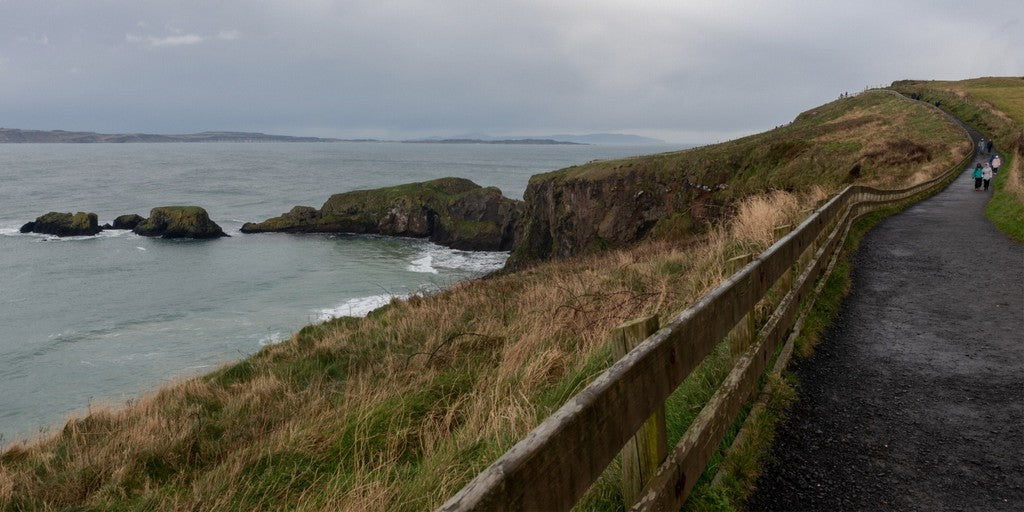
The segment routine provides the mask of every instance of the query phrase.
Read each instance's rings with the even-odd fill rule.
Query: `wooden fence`
[[[631,349],[609,368],[441,506],[440,511],[498,510],[569,510],[629,442],[630,460],[649,460],[648,453],[655,453],[657,470],[623,468],[623,472],[641,475],[641,484],[632,493],[632,510],[677,510],[685,500],[741,408],[757,389],[758,380],[779,344],[792,330],[802,303],[814,293],[816,280],[823,277],[840,251],[851,225],[862,215],[934,194],[957,177],[973,157],[974,153],[938,177],[903,190],[881,190],[863,186],[849,186],[716,288]],[[777,282],[788,289],[773,313],[758,328],[752,343],[737,357],[731,371],[670,453],[664,454],[664,422],[656,419],[669,395],[737,325],[752,317],[751,312]],[[645,320],[625,329],[634,331]]]

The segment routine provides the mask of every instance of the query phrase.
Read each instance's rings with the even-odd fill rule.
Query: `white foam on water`
[[[138,250],[143,251],[147,251],[147,249],[143,247],[139,246],[134,247]]]
[[[413,272],[438,274],[438,270],[432,266],[433,260],[433,256],[428,252],[421,257],[410,262],[411,263],[407,266],[407,270]]]
[[[261,347],[269,345],[277,344],[290,339],[290,335],[288,333],[280,332],[272,332],[258,340],[258,343]]]
[[[103,230],[96,235],[88,236],[76,236],[60,237],[48,234],[34,233],[20,233],[20,227],[0,226],[0,235],[5,236],[24,236],[36,238],[42,241],[71,241],[92,240],[100,238],[141,237],[130,230]]]
[[[465,271],[482,274],[501,269],[509,257],[510,252],[492,251],[468,251],[453,249],[428,242],[407,269],[411,271],[438,273],[442,269]]]
[[[139,238],[141,236],[136,234],[130,230],[117,230],[110,229],[102,231],[95,236],[98,238],[108,238],[131,237]],[[84,238],[86,239],[91,237],[72,237],[75,238]]]
[[[347,316],[354,317],[364,317],[372,311],[387,304],[394,298],[405,299],[409,295],[377,295],[365,297],[360,297],[347,300],[336,307],[321,309],[316,312],[316,323],[324,322],[335,318]]]

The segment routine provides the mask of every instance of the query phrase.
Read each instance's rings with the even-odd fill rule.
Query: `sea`
[[[454,250],[419,239],[346,235],[241,234],[241,224],[278,215],[297,205],[320,207],[330,194],[454,176],[468,178],[483,186],[498,186],[508,197],[521,198],[531,175],[590,161],[679,149],[667,146],[590,145],[418,144],[381,142],[331,143],[0,144],[0,447],[34,438],[61,427],[68,417],[98,405],[122,404],[164,384],[206,372],[287,339],[302,326],[345,315],[361,316],[397,297],[433,293],[462,280],[477,278],[503,266],[507,252],[470,252]],[[97,212],[101,224],[127,212],[147,216],[150,208],[168,205],[201,205],[231,237],[214,240],[166,240],[141,237],[126,231],[106,231],[97,236],[63,238],[18,232],[21,225],[48,211]]]

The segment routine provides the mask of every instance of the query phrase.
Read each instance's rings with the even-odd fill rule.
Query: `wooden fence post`
[[[792,287],[795,275],[799,274],[799,270],[795,269],[785,273],[777,281],[775,288],[780,294],[780,296],[784,296]],[[777,241],[786,235],[792,230],[792,226],[788,224],[777,226],[773,229],[774,240]]]
[[[621,480],[623,497],[626,510],[637,501],[644,486],[653,476],[667,455],[667,444],[664,403],[661,405],[641,427],[632,439],[627,442],[621,451],[622,473]],[[613,330],[612,341],[613,354],[616,360],[620,359],[636,346],[659,329],[659,321],[657,315],[638,319],[622,324]]]
[[[752,312],[748,312],[733,328],[728,335],[731,355],[735,357],[743,353],[752,343],[755,332],[755,319]],[[751,262],[753,258],[753,254],[745,254],[727,260],[726,265],[727,272],[731,275],[735,273]]]

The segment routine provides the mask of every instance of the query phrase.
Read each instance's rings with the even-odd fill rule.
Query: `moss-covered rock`
[[[144,236],[168,238],[188,238],[205,239],[223,237],[227,236],[219,226],[210,219],[205,209],[195,206],[166,206],[153,208],[148,218],[136,225],[133,231],[137,234]]]
[[[132,230],[141,222],[145,221],[145,218],[136,214],[127,214],[116,217],[113,222],[111,229],[126,230]]]
[[[507,250],[512,247],[515,237],[515,227],[520,214],[521,202],[502,197],[500,189],[492,187],[484,188],[467,179],[457,178],[444,178],[430,181],[369,190],[352,191],[331,196],[319,210],[306,206],[296,206],[289,212],[259,223],[245,223],[241,232],[342,233],[375,234],[428,238],[437,243],[460,249],[473,250]]]
[[[98,223],[98,217],[95,213],[87,212],[68,213],[56,212],[50,212],[38,217],[35,221],[27,223],[20,228],[21,233],[31,232],[54,235],[60,237],[71,236],[94,236],[102,230]]]

